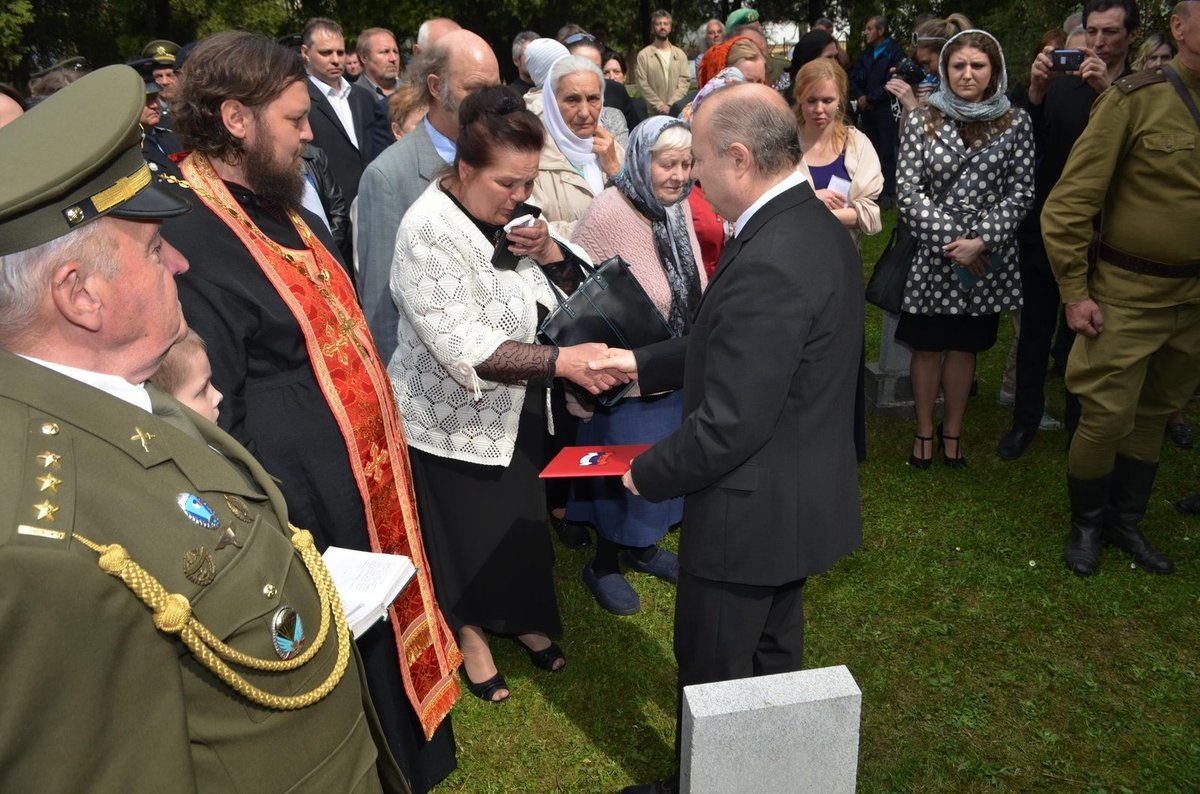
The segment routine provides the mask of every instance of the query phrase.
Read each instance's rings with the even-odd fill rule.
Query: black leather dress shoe
[[[1177,448],[1185,450],[1189,450],[1193,448],[1195,444],[1195,434],[1193,428],[1184,422],[1168,423],[1166,426],[1166,435]]]
[[[997,456],[1003,460],[1014,460],[1020,458],[1033,440],[1037,429],[1012,428],[999,442],[997,448]]]
[[[1176,506],[1179,511],[1187,514],[1200,515],[1200,495],[1195,495],[1181,500],[1176,503]]]

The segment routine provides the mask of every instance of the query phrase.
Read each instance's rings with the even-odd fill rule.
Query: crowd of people
[[[804,585],[861,543],[856,463],[867,459],[861,236],[880,233],[888,207],[911,236],[894,339],[909,347],[916,424],[908,466],[966,468],[966,415],[978,354],[995,346],[1002,315],[1012,313],[1018,331],[1010,358],[1012,425],[995,454],[1017,460],[1047,424],[1046,373],[1057,346],[1066,347],[1068,570],[1093,575],[1106,542],[1154,574],[1175,567],[1141,530],[1163,440],[1194,443],[1181,411],[1200,383],[1200,227],[1175,222],[1200,207],[1200,1],[1178,2],[1166,32],[1144,34],[1132,0],[1090,0],[1028,58],[1028,79],[1009,89],[1013,53],[961,14],[918,19],[907,49],[880,15],[867,19],[854,63],[822,19],[781,59],[752,8],[704,25],[704,49],[693,60],[674,42],[671,14],[651,14],[650,44],[628,58],[579,25],[516,34],[510,49],[517,78],[504,86],[494,47],[448,18],[423,22],[406,63],[391,30],[368,27],[350,51],[338,21],[315,17],[285,40],[225,31],[183,47],[158,39],[128,64],[88,71],[73,60],[0,97],[0,154],[15,166],[0,189],[0,410],[5,449],[28,451],[10,483],[13,533],[0,537],[0,570],[95,647],[113,696],[144,701],[147,686],[167,693],[134,717],[71,720],[86,684],[70,680],[14,705],[28,736],[0,730],[0,752],[15,788],[195,779],[199,788],[289,787],[427,792],[456,767],[451,713],[461,689],[492,704],[512,696],[490,644],[511,639],[548,675],[568,667],[553,575],[554,543],[593,550],[579,577],[600,609],[627,616],[642,608],[629,571],[676,583],[675,645],[679,686],[801,669]],[[672,336],[639,350],[545,344],[538,329],[599,263],[620,256]],[[317,552],[332,546],[410,556],[418,572],[376,626],[352,642]],[[560,448],[652,444],[624,476],[548,485],[537,475]],[[155,761],[135,770],[105,749],[113,728],[143,736]],[[95,752],[63,765],[48,735],[60,718]],[[66,651],[41,635],[5,665],[48,664]],[[71,613],[48,592],[79,585],[103,619]],[[0,624],[22,619],[15,589],[6,585]],[[634,380],[637,388],[611,406],[596,396]],[[629,791],[673,791],[679,771]],[[682,525],[678,556],[661,542]]]

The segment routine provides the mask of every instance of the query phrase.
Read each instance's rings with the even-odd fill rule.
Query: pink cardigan
[[[629,264],[632,272],[664,317],[669,314],[671,295],[664,269],[659,260],[649,221],[614,187],[608,187],[593,200],[573,231],[571,241],[584,249],[596,265],[618,254]],[[685,206],[688,234],[702,289],[706,287],[708,279],[702,264],[702,259],[691,216]]]

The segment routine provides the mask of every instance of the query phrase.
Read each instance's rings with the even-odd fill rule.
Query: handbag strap
[[[1178,74],[1170,64],[1163,64],[1162,70],[1190,112],[1198,127],[1200,127],[1200,110],[1182,82]]]
[[[598,277],[598,270],[585,259],[556,241],[564,255],[564,261],[573,263],[581,267],[585,273],[584,280]],[[566,308],[565,294],[545,272],[545,268],[535,262],[537,269],[543,277],[560,307]]]

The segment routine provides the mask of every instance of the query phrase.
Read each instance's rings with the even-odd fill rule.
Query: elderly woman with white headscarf
[[[911,377],[917,424],[909,466],[927,469],[933,458],[933,411],[939,390],[944,396],[944,425],[938,425],[936,434],[947,467],[966,468],[961,441],[961,427],[978,352],[989,349],[996,341],[1000,313],[1021,307],[1021,289],[1015,233],[1034,202],[1034,150],[1030,118],[1023,110],[1009,106],[1004,56],[994,37],[981,30],[967,30],[952,37],[940,53],[941,88],[928,98],[929,107],[915,109],[905,122],[897,170],[897,206],[902,219],[919,243],[907,277],[896,338],[912,348]]]
[[[531,201],[542,209],[543,216],[557,235],[568,237],[596,195],[602,191],[607,180],[621,171],[624,155],[612,134],[600,126],[599,120],[603,105],[603,74],[597,66],[585,58],[566,54],[565,47],[551,40],[536,40],[527,47],[527,62],[531,76],[542,92],[530,92],[526,100],[528,108],[541,117],[547,133]]]

